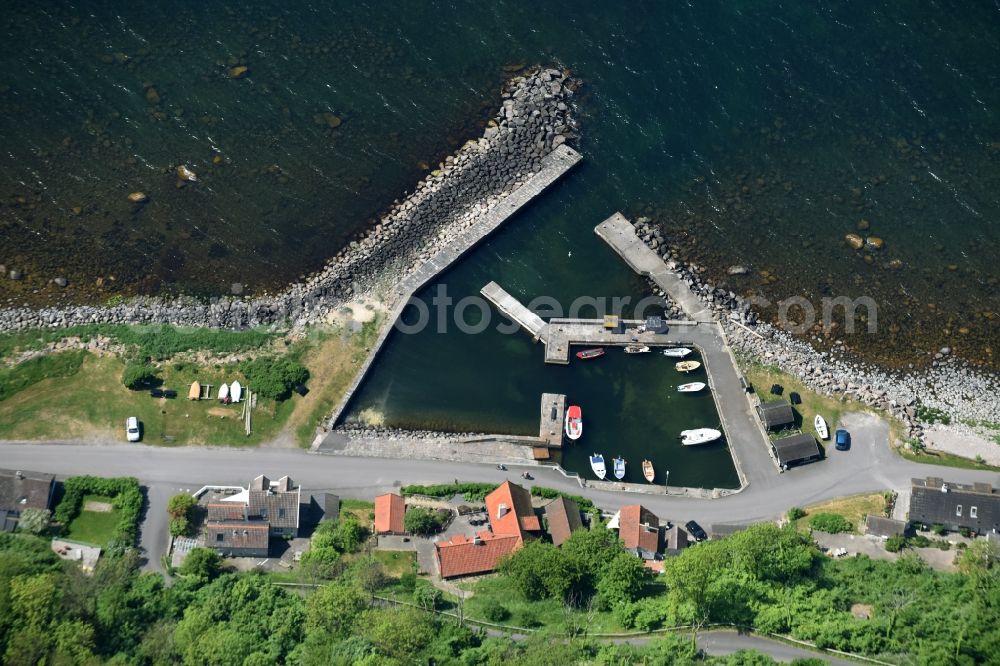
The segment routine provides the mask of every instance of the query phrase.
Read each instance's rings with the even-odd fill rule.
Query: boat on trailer
[[[680,385],[677,390],[682,393],[694,393],[703,390],[707,385],[703,382],[693,382]]]
[[[572,440],[578,440],[582,435],[583,428],[582,421],[582,411],[580,407],[576,405],[570,405],[567,410],[564,421],[564,428],[566,436]]]
[[[701,367],[701,363],[697,361],[682,361],[675,364],[675,369],[681,372],[685,372],[685,373],[693,371]]]
[[[681,432],[682,444],[687,446],[703,444],[718,440],[723,435],[719,430],[708,428],[701,428],[697,429],[687,430]]]
[[[814,419],[814,427],[821,440],[827,440],[829,437],[829,432],[827,424],[824,418],[819,414],[817,414]]]
[[[626,462],[621,456],[614,458],[613,463],[613,471],[615,478],[620,480],[624,478],[625,474],[625,468]]]
[[[685,357],[690,354],[692,350],[688,348],[669,348],[662,351],[663,355],[669,357],[681,358]]]
[[[627,345],[624,350],[626,354],[633,354],[646,353],[651,351],[649,346],[643,345]]]
[[[590,464],[594,473],[597,477],[597,478],[602,480],[606,478],[606,469],[603,455],[595,453],[590,456]]]
[[[582,360],[586,360],[600,357],[606,354],[604,348],[594,348],[578,351],[575,355],[578,359]]]
[[[653,466],[650,460],[647,459],[642,461],[642,469],[644,478],[650,483],[654,483],[655,474]]]

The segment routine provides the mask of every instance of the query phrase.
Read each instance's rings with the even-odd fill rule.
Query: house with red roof
[[[406,507],[404,498],[396,493],[386,493],[375,498],[375,519],[374,526],[376,534],[405,534],[404,519]]]
[[[538,536],[541,532],[541,524],[533,508],[530,493],[524,488],[507,480],[487,496],[485,501],[491,530],[483,530],[471,537],[460,535],[435,544],[435,557],[440,575],[446,578],[488,573],[494,571],[502,558],[518,550],[523,544],[525,539]]]
[[[617,528],[625,548],[645,560],[652,560],[657,559],[662,550],[663,539],[659,520],[657,516],[641,505],[623,506],[609,524],[609,528],[613,529]]]

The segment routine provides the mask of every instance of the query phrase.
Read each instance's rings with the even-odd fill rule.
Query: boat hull
[[[642,464],[643,474],[644,478],[650,483],[653,483],[655,477],[655,473],[651,461],[645,459]]]
[[[567,437],[571,440],[578,440],[582,435],[583,430],[582,417],[582,411],[579,406],[571,405],[567,410],[564,421],[564,431]]]
[[[814,422],[814,427],[818,435],[821,440],[827,440],[829,437],[829,431],[828,426],[821,415],[816,415]]]
[[[614,466],[613,473],[616,479],[620,480],[624,478],[625,474],[625,460],[617,457],[614,461]]]
[[[604,348],[597,348],[595,349],[589,349],[580,351],[575,354],[576,358],[582,360],[586,360],[600,357],[606,354]]]
[[[706,387],[706,384],[702,382],[694,382],[686,384],[680,385],[677,390],[681,393],[693,393],[698,392],[702,390]]]
[[[688,430],[682,431],[681,436],[683,445],[690,446],[711,443],[721,438],[722,433],[718,430],[707,428]]]
[[[696,361],[683,361],[675,364],[675,369],[681,372],[690,372],[697,369],[701,367],[701,363]]]
[[[690,354],[692,350],[687,348],[671,348],[663,350],[663,355],[669,357],[677,358],[681,358],[685,357]]]
[[[602,480],[606,478],[606,468],[604,462],[603,457],[599,455],[593,455],[590,459],[591,468],[596,477]]]

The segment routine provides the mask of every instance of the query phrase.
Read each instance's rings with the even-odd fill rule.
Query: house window
[[[286,514],[286,510],[283,508],[279,508],[278,511],[278,517],[280,518],[284,518]]]
[[[216,534],[216,542],[220,542],[224,541],[224,534],[220,532]]]
[[[970,518],[977,518],[977,508],[976,506],[972,506],[971,508],[970,506],[970,515],[969,513]]]
[[[962,514],[962,505],[957,505],[956,508],[956,516],[961,518]]]
[[[260,512],[261,518],[266,519],[267,517],[267,508],[263,507]]]

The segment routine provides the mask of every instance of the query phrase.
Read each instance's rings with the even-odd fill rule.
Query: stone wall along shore
[[[749,302],[733,292],[716,288],[700,276],[697,268],[672,258],[659,230],[649,219],[640,217],[633,222],[639,237],[666,260],[668,266],[677,272],[707,306],[713,310],[723,327],[734,351],[765,364],[775,366],[796,377],[822,395],[851,397],[871,407],[882,409],[903,423],[907,437],[923,440],[927,424],[920,422],[916,406],[940,409],[950,416],[956,429],[976,430],[979,422],[997,422],[1000,411],[1000,385],[995,375],[974,368],[950,355],[950,350],[942,349],[929,369],[904,372],[887,371],[836,352],[822,352],[790,334],[758,319]]]
[[[481,138],[467,142],[456,154],[448,157],[421,182],[409,196],[397,202],[363,238],[336,252],[323,270],[277,294],[252,297],[237,295],[222,297],[210,303],[183,298],[167,301],[152,297],[141,297],[113,306],[75,306],[42,309],[20,308],[0,309],[0,331],[91,324],[166,324],[234,329],[287,323],[301,325],[323,319],[329,313],[358,295],[387,291],[423,261],[500,203],[539,169],[542,159],[556,147],[577,137],[577,126],[572,116],[572,100],[579,83],[558,69],[541,68],[511,79],[502,90],[502,106],[489,122]]]

